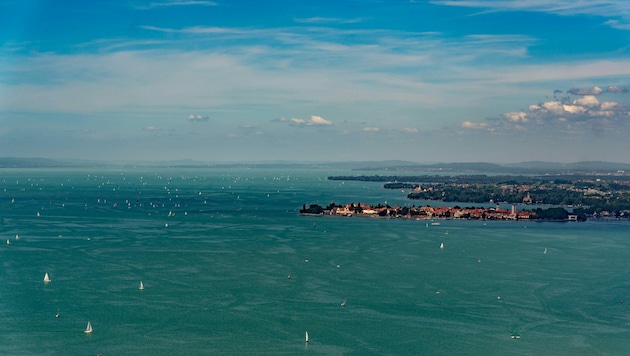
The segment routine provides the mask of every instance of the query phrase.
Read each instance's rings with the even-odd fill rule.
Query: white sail
[[[85,333],[92,333],[93,329],[92,330],[92,326],[90,322],[91,321],[88,321],[87,326],[85,330]]]
[[[307,330],[305,333],[305,342],[307,342],[308,344],[309,340],[309,336]]]
[[[547,248],[545,248],[543,253],[546,254],[547,254]]]
[[[444,244],[442,243],[441,242],[440,249],[444,249]]]
[[[145,289],[142,281],[140,281],[139,288],[139,290],[143,290]]]
[[[48,273],[46,272],[44,277],[43,280],[46,284],[47,283],[51,282],[51,278],[50,280]]]
[[[10,241],[8,238],[6,241],[7,246],[8,245],[10,245]]]

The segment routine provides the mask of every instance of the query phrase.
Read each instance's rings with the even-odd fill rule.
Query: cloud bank
[[[499,119],[489,120],[482,122],[465,121],[461,124],[461,128],[467,130],[485,130],[493,133],[504,134],[518,132],[544,132],[548,134],[558,133],[571,135],[588,134],[594,131],[600,133],[625,128],[630,122],[630,108],[615,101],[598,99],[599,95],[606,93],[627,93],[627,88],[611,86],[604,90],[596,86],[589,90],[577,89],[570,89],[568,93],[581,96],[577,99],[565,98],[546,101],[530,105],[527,110],[503,113]]]

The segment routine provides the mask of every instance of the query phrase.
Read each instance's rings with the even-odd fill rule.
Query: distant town
[[[509,209],[503,209],[498,206],[486,208],[482,207],[461,207],[457,206],[451,207],[446,206],[434,207],[428,205],[417,207],[407,207],[380,205],[373,206],[361,203],[353,203],[342,205],[332,203],[325,207],[316,204],[304,205],[300,211],[301,215],[318,215],[352,217],[385,218],[397,218],[423,220],[446,219],[489,220],[533,220],[574,221],[586,220],[586,216],[570,213],[562,208],[555,208],[528,210],[517,210],[515,204]]]

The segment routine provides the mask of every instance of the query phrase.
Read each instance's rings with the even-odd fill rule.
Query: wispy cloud
[[[153,26],[143,25],[139,27],[145,30],[169,33],[194,34],[206,34],[210,35],[215,34],[221,35],[228,34],[245,34],[248,32],[242,30],[230,28],[222,27],[216,27],[200,26],[188,27],[179,29],[159,27]]]
[[[356,18],[346,19],[342,18],[322,17],[311,17],[309,18],[295,18],[294,21],[298,23],[317,24],[346,24],[359,23],[365,20],[361,18]]]
[[[468,129],[484,129],[488,127],[488,124],[483,122],[481,123],[477,123],[469,121],[464,121],[461,125],[463,128]]]
[[[156,2],[152,2],[147,5],[138,6],[136,9],[146,10],[156,8],[164,7],[183,6],[217,6],[217,3],[213,1],[193,0],[183,0],[181,1],[170,1]]]
[[[591,90],[587,90],[574,88],[567,91],[567,93],[569,93],[575,95],[599,95],[604,92],[604,90],[598,86],[594,86]]]
[[[356,103],[363,103],[366,109],[384,101],[412,107],[435,107],[459,105],[480,101],[483,96],[494,96],[513,89],[517,84],[608,77],[630,76],[630,59],[613,59],[528,65],[503,59],[509,58],[518,59],[527,54],[527,47],[537,41],[527,36],[515,35],[470,35],[459,38],[446,38],[441,35],[387,30],[342,30],[327,28],[307,29],[294,28],[252,29],[217,27],[187,27],[179,29],[148,26],[141,26],[146,30],[183,34],[182,38],[163,37],[160,50],[142,48],[134,50],[125,45],[123,50],[102,53],[66,55],[50,53],[30,55],[0,68],[0,76],[6,79],[0,85],[0,92],[11,98],[10,109],[31,108],[31,98],[37,94],[40,110],[87,111],[112,110],[141,106],[159,110],[172,106],[193,105],[197,107],[227,105],[240,101],[256,104],[317,102],[321,105],[353,105],[348,110],[358,111]],[[455,102],[449,98],[467,93],[461,100]],[[197,49],[200,41],[208,41],[204,50]],[[226,42],[226,35],[234,36],[238,40]],[[189,41],[194,50],[181,48]],[[105,47],[115,49],[109,40]]]
[[[380,128],[376,127],[364,127],[362,130],[365,132],[379,132],[380,130]]]
[[[246,135],[263,135],[263,131],[258,127],[253,125],[247,124],[243,124],[245,125],[241,125],[237,128],[241,131],[240,132]]]
[[[605,89],[600,88],[602,87],[594,86],[592,89],[588,90],[583,89],[573,88],[567,91],[567,93],[575,95],[582,95],[595,96],[599,95],[603,93],[624,93],[628,92],[628,89],[624,87],[619,87],[612,85],[614,86],[609,86]]]
[[[609,20],[603,23],[613,28],[621,30],[630,30],[630,22],[622,22],[618,20]]]
[[[158,127],[152,126],[148,126],[142,129],[145,131],[160,131],[162,130]]]
[[[605,24],[618,29],[630,30],[630,7],[626,0],[577,1],[575,0],[556,0],[552,1],[542,0],[433,0],[432,3],[438,5],[477,8],[489,9],[495,11],[525,11],[551,13],[563,16],[584,15],[598,16],[613,19],[605,22]]]

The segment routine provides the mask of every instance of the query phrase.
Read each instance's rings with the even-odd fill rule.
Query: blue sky
[[[270,161],[275,160],[325,161],[402,159],[420,162],[512,162],[536,160],[565,162],[599,160],[630,163],[630,49],[630,6],[626,0],[416,1],[224,1],[186,0],[126,1],[68,1],[0,0],[0,156],[132,160]]]

